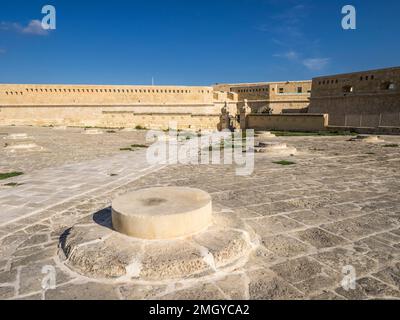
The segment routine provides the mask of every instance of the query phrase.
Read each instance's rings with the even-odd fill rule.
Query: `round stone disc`
[[[360,141],[368,143],[381,143],[385,141],[378,136],[370,136],[360,135],[355,138],[356,141]]]
[[[43,149],[43,147],[37,145],[36,143],[32,142],[23,143],[20,141],[16,143],[10,143],[7,147],[6,145],[5,150],[9,152],[26,151],[42,151]]]
[[[260,143],[259,146],[263,148],[265,148],[271,151],[276,150],[280,150],[287,149],[288,147],[286,143]]]
[[[28,139],[28,135],[25,133],[17,133],[13,134],[9,134],[8,136],[4,137],[4,139],[19,140],[21,140]]]
[[[189,188],[175,187],[160,187],[156,188],[145,189],[129,193],[115,199],[112,204],[112,221],[114,230],[129,236],[144,239],[168,239],[186,236],[202,231],[210,225],[212,221],[212,200],[210,195],[202,190]]]
[[[297,154],[297,149],[294,147],[290,147],[285,143],[259,143],[254,150],[256,153],[260,153],[267,154],[270,156],[278,156],[293,155]]]
[[[97,135],[105,133],[102,130],[98,129],[88,129],[84,131],[83,130],[83,134],[92,135]]]
[[[256,133],[257,137],[258,138],[262,140],[262,139],[275,138],[276,136],[276,135],[268,131],[263,131],[265,132],[260,132]]]

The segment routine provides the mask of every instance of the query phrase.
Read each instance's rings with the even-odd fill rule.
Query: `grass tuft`
[[[399,144],[386,144],[388,145],[383,145],[383,147],[390,148],[395,148],[399,147]]]
[[[129,147],[124,148],[120,148],[120,151],[135,151],[135,149],[142,148],[148,148],[148,146],[140,144],[134,144]]]
[[[297,164],[294,162],[284,160],[280,160],[282,161],[277,161],[272,163],[282,165],[284,166],[287,166]]]
[[[3,185],[3,186],[10,187],[15,187],[23,185],[23,184],[12,182],[14,183],[8,183]]]
[[[131,145],[131,148],[148,148],[148,146],[140,144],[135,144]]]
[[[140,125],[138,125],[134,128],[137,130],[146,130],[148,129]]]
[[[21,172],[11,172],[9,173],[0,173],[0,180],[4,180],[10,178],[22,175],[24,174]]]

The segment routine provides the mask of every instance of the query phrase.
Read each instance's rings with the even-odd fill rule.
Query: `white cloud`
[[[285,58],[292,61],[295,61],[299,59],[299,57],[298,53],[292,50],[293,51],[287,51],[289,52],[279,54],[275,54],[274,57],[283,58]]]
[[[302,4],[299,4],[287,9],[284,11],[278,14],[272,16],[273,19],[280,21],[286,25],[299,25],[309,14],[309,12],[308,7]]]
[[[307,67],[309,69],[313,71],[319,71],[323,69],[329,64],[330,60],[330,58],[311,58],[303,60],[303,65]]]
[[[314,72],[322,70],[331,62],[330,58],[319,57],[321,51],[319,39],[310,39],[309,35],[304,31],[304,27],[313,10],[313,5],[309,5],[306,0],[302,0],[300,4],[299,3],[289,8],[269,17],[269,22],[258,26],[258,30],[268,32],[272,34],[271,41],[276,45],[281,47],[282,52],[272,56],[284,59],[292,63],[295,63]],[[273,6],[281,6],[282,0],[269,0]],[[289,1],[295,3],[300,1]]]
[[[303,41],[304,35],[302,28],[304,21],[308,18],[309,14],[309,10],[308,6],[301,4],[289,8],[281,12],[276,14],[270,15],[268,21],[262,23],[257,25],[256,28],[259,31],[265,32],[269,32],[275,35],[283,35],[286,39],[296,41]]]
[[[285,53],[275,54],[272,56],[285,59],[292,62],[300,63],[307,68],[312,71],[319,71],[323,69],[330,63],[331,59],[329,58],[302,58],[302,54],[297,52],[298,51],[291,50]]]
[[[22,33],[28,34],[39,35],[47,35],[48,33],[48,31],[44,29],[43,29],[41,21],[37,20],[31,20],[27,26],[22,29]]]
[[[21,23],[11,22],[4,22],[4,21],[0,23],[0,30],[7,31],[11,31],[23,34],[36,35],[43,36],[48,35],[48,30],[43,29],[41,21],[37,20],[31,20],[26,26],[19,24]]]

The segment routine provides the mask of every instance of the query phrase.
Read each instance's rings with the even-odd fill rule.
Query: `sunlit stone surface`
[[[295,154],[297,153],[297,149],[294,147],[287,146],[287,144],[285,143],[264,143],[260,142],[254,149],[256,153],[261,153],[273,156],[296,155]]]
[[[359,141],[367,143],[382,143],[386,141],[382,139],[378,136],[360,135],[355,138],[352,139],[352,141]]]
[[[315,136],[277,137],[274,141],[295,147],[298,151],[295,157],[283,154],[273,158],[261,153],[254,153],[254,172],[246,176],[236,176],[236,165],[176,165],[148,167],[145,148],[127,152],[120,149],[136,144],[146,144],[146,130],[89,136],[81,134],[82,128],[72,128],[58,131],[48,127],[0,127],[0,136],[24,132],[47,151],[37,152],[10,153],[0,147],[0,173],[20,171],[23,175],[0,181],[0,299],[182,299],[186,300],[213,299],[399,299],[400,240],[400,136],[382,136],[386,143],[349,142],[350,136]],[[130,237],[113,230],[111,220],[112,200],[128,192],[155,187],[182,186],[204,190],[212,196],[213,214],[211,227],[194,235],[168,240],[147,240]],[[341,286],[344,266],[354,266],[357,276],[357,289],[347,291]],[[44,293],[42,286],[44,265],[56,270],[56,287]],[[275,163],[282,159],[295,163],[286,167]]]
[[[262,132],[257,132],[256,134],[258,139],[263,140],[267,139],[276,138],[276,137],[277,136],[269,131],[260,131]]]
[[[212,204],[210,195],[207,193],[198,189],[171,187],[164,187],[162,188],[152,188],[129,193],[115,199],[112,204],[112,217],[114,229],[124,234],[134,237],[146,239],[167,239],[185,236],[196,233],[205,229],[211,224],[212,212]]]
[[[17,140],[28,139],[28,135],[25,133],[13,133],[3,138],[6,139]]]
[[[97,135],[105,133],[102,130],[98,129],[88,129],[86,130],[82,133],[89,135]]]

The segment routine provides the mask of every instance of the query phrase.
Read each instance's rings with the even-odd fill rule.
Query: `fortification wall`
[[[295,97],[299,97],[300,100],[302,95],[309,97],[311,93],[312,81],[293,81],[289,82],[282,82],[270,83],[270,99],[277,99],[282,98],[286,95],[290,95]]]
[[[179,129],[207,129],[216,129],[219,122],[220,107],[214,104],[213,89],[209,87],[159,86],[116,86],[42,85],[0,85],[0,125],[35,125],[39,126],[58,125],[81,126],[116,127],[133,127],[160,128],[167,129],[171,121],[177,123]]]
[[[269,100],[273,101],[278,100],[287,100],[289,96],[293,100],[306,100],[305,97],[310,97],[312,81],[289,81],[287,82],[271,82],[265,83],[243,84],[218,85],[214,86],[214,90],[234,92],[238,94],[239,101],[246,99],[250,101],[253,100]]]
[[[335,126],[367,128],[388,127],[400,127],[400,68],[385,69],[322,77],[313,79],[313,87],[309,112],[314,113],[325,113],[329,114],[329,124]]]
[[[164,86],[108,86],[74,85],[9,85],[0,85],[0,106],[19,105],[17,106],[26,105],[38,106],[47,105],[132,105],[177,104],[181,105],[190,104],[213,104],[213,87],[207,87]]]
[[[256,82],[254,83],[219,83],[214,85],[213,87],[215,91],[234,92],[236,92],[238,88],[240,88],[245,87],[243,88],[250,87],[266,86],[270,83],[268,82]]]

